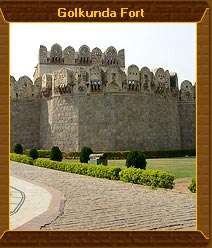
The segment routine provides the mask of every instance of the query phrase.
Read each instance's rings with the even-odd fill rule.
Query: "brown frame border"
[[[210,170],[209,165],[211,161],[209,148],[210,142],[209,137],[211,129],[209,125],[211,118],[209,114],[210,97],[209,78],[209,45],[209,27],[210,21],[208,9],[202,19],[197,25],[197,111],[197,165],[197,182],[198,188],[197,199],[198,203],[197,208],[197,229],[201,231],[111,231],[36,231],[8,231],[4,233],[0,241],[0,246],[56,246],[70,246],[85,247],[110,246],[159,246],[174,246],[178,247],[187,246],[201,246],[210,247],[210,240],[205,237],[211,237],[211,230],[208,225],[211,223],[211,215],[209,215],[209,178]],[[1,168],[0,181],[0,186],[1,192],[0,199],[1,203],[0,212],[0,218],[1,220],[0,229],[2,233],[9,229],[9,200],[8,198],[9,192],[9,95],[9,25],[0,18],[0,52],[1,56],[0,65],[0,136],[0,164]],[[169,19],[172,21],[185,21],[186,13],[190,22],[194,18],[197,22],[200,15],[202,16],[205,9],[210,4],[202,1],[188,1],[184,2],[178,1],[169,2],[165,1],[161,2],[157,1],[144,1],[141,6],[147,6],[148,10],[152,15],[152,22],[158,21],[158,15],[162,16],[162,21]],[[9,18],[21,18],[17,14],[21,5],[24,12],[24,3],[29,13],[33,13],[33,7],[38,1],[25,2],[26,1],[1,1],[0,6],[5,17]],[[127,4],[133,8],[142,3],[138,1],[125,2],[117,1],[109,1],[114,6]],[[50,4],[61,7],[61,2],[53,1],[51,2],[43,1],[48,10]],[[83,4],[88,7],[90,2],[86,1],[76,2],[65,2],[69,5]],[[103,3],[109,3],[109,2],[94,2],[101,7]],[[170,11],[175,5],[178,7],[174,9],[174,13]],[[39,17],[39,13],[36,12],[35,19]],[[166,8],[161,12],[163,7],[165,3]],[[172,7],[167,9],[167,5]],[[148,8],[148,2],[151,8]],[[24,15],[26,18],[30,15]],[[154,6],[150,5],[154,2]],[[14,11],[10,12],[11,8]]]

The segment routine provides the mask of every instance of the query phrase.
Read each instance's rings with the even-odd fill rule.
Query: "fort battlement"
[[[125,65],[124,49],[123,49],[118,52],[117,51],[113,46],[108,47],[105,52],[102,52],[100,48],[97,47],[91,50],[90,49],[87,45],[82,45],[76,53],[75,49],[73,47],[69,46],[62,50],[62,48],[59,44],[55,44],[51,47],[51,51],[47,51],[47,49],[45,46],[41,45],[39,51],[39,56],[38,63],[43,64],[53,64],[78,65],[88,65],[95,64],[107,66],[113,64],[121,66],[119,67],[124,67]]]
[[[49,149],[54,145],[60,146],[62,150],[79,150],[83,145],[90,146],[96,150],[119,150],[142,149],[154,150],[165,149],[191,148],[195,147],[195,116],[196,112],[195,87],[190,81],[186,80],[178,86],[177,72],[170,72],[162,68],[152,69],[145,67],[140,68],[136,65],[131,65],[125,69],[125,59],[124,48],[118,52],[114,47],[109,47],[103,54],[99,48],[94,48],[91,52],[89,47],[83,44],[77,52],[70,46],[62,50],[60,45],[54,44],[49,52],[44,46],[40,46],[37,66],[34,75],[33,82],[29,77],[24,76],[16,80],[12,75],[10,79],[11,117],[11,146],[17,142],[21,143],[26,147],[36,147],[42,149]]]

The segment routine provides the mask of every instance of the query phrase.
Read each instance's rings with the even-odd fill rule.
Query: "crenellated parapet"
[[[73,47],[69,46],[62,50],[62,47],[58,44],[57,43],[52,46],[50,51],[47,51],[47,48],[45,46],[41,45],[39,51],[38,64],[53,64],[76,65],[81,65],[88,66],[94,64],[105,66],[108,66],[113,64],[115,65],[119,65],[120,67],[124,67],[125,65],[125,60],[124,49],[123,49],[118,52],[117,51],[113,46],[108,47],[105,52],[102,52],[100,48],[96,47],[91,51],[89,47],[86,45],[82,45],[76,52]]]
[[[107,48],[103,53],[100,48],[96,47],[91,50],[87,45],[82,45],[76,52],[73,47],[69,46],[63,50],[61,46],[56,43],[51,48],[49,52],[44,45],[40,45],[38,64],[34,76],[34,83],[26,76],[21,77],[17,82],[12,75],[10,81],[11,89],[11,99],[44,99],[56,96],[71,95],[78,94],[82,95],[103,94],[150,94],[154,97],[164,97],[168,96],[175,97],[178,101],[183,102],[195,101],[195,87],[187,80],[183,81],[179,90],[177,73],[168,71],[162,68],[152,69],[152,70],[145,66],[140,69],[138,66],[133,64],[125,68],[125,54],[124,49],[117,51],[115,47],[111,46]]]
[[[133,64],[126,68],[126,71],[122,70],[118,65],[112,63],[106,69],[97,64],[89,66],[78,66],[71,68],[62,67],[62,68],[51,73],[46,73],[41,76],[43,77],[37,77],[33,85],[32,80],[26,76],[21,77],[17,82],[12,75],[10,80],[11,90],[11,99],[33,99],[48,98],[54,96],[80,94],[113,94],[117,93],[122,94],[151,94],[155,97],[160,96],[169,96],[176,97],[179,101],[183,102],[195,101],[195,84],[193,87],[192,83],[186,80],[182,82],[179,91],[177,74],[161,68],[151,70],[147,67],[142,67],[139,71],[139,67]]]
[[[20,77],[18,81],[17,82],[13,76],[10,76],[10,98],[13,100],[23,100],[40,99],[41,95],[41,78],[37,78],[37,79],[33,85],[33,83],[31,79],[29,77],[25,76]]]

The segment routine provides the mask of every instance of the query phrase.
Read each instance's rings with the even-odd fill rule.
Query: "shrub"
[[[192,178],[191,184],[188,186],[188,188],[192,193],[196,193],[196,177]]]
[[[41,158],[49,158],[50,156],[50,154],[51,150],[38,150],[38,157]]]
[[[146,170],[138,169],[131,167],[130,168],[124,169],[119,173],[120,179],[121,181],[150,186],[152,188],[158,188],[156,187],[163,188],[172,189],[174,185],[174,179],[175,179],[174,175],[164,172],[157,170]]]
[[[102,165],[90,165],[86,163],[63,162],[52,161],[47,159],[41,158],[39,158],[34,161],[34,165],[46,168],[59,170],[64,171],[71,173],[73,173],[91,176],[101,178],[105,178],[115,180],[119,180],[119,173],[121,169],[117,167],[109,166],[106,167]]]
[[[110,179],[115,180],[119,180],[119,172],[122,170],[118,167],[108,166],[107,167],[103,165],[92,165],[88,167],[87,174],[88,176],[92,176],[94,177]]]
[[[14,153],[19,154],[23,154],[23,146],[20,144],[18,143],[14,145]]]
[[[50,156],[50,154],[51,150],[37,150],[38,154],[38,158],[49,158]],[[24,153],[26,154],[24,155],[31,156],[29,155],[30,153],[30,149],[25,149]]]
[[[92,149],[89,147],[84,147],[81,149],[80,156],[80,162],[83,163],[88,163],[89,157],[89,155],[93,153]]]
[[[29,157],[34,158],[32,159],[37,159],[38,157],[38,152],[36,148],[33,148],[29,150]]]
[[[25,155],[18,154],[12,153],[10,155],[10,160],[18,162],[32,165],[33,164],[33,160],[32,158]]]
[[[64,157],[74,159],[78,159],[80,156],[80,152],[78,151],[69,151],[71,152],[66,152],[68,153],[64,154]]]
[[[59,148],[58,146],[53,146],[55,147],[52,147],[50,154],[50,160],[57,161],[62,161],[62,153]]]
[[[134,150],[134,151],[129,152],[128,156],[127,154],[126,165],[128,168],[131,167],[143,169],[147,168],[146,167],[146,159],[145,154],[141,151]]]

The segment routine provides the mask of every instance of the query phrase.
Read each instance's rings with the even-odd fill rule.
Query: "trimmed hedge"
[[[32,158],[25,155],[18,154],[12,153],[10,153],[10,160],[18,162],[32,165],[33,164],[33,160]]]
[[[21,155],[12,153],[11,152],[10,157],[11,160],[19,162],[46,168],[58,170],[66,172],[79,174],[101,178],[104,178],[114,180],[120,180],[125,182],[129,182],[137,184],[145,185],[149,186],[153,188],[165,188],[172,189],[174,185],[174,179],[175,179],[174,175],[164,172],[156,170],[145,170],[137,169],[132,167],[122,170],[118,167],[111,166],[97,165],[93,165],[84,163],[64,162],[53,161],[48,159],[43,158],[39,158],[33,161],[32,158],[25,155]]]
[[[88,176],[94,176],[94,177],[110,179],[115,180],[119,180],[119,172],[122,170],[118,167],[109,166],[99,165],[89,166],[87,173]]]
[[[51,150],[37,150],[38,152],[38,158],[49,158],[50,156],[50,154]],[[30,149],[25,149],[24,153],[26,154],[24,155],[30,156]]]
[[[38,157],[41,158],[49,158],[50,156],[51,150],[38,150]]]
[[[144,152],[147,159],[150,158],[162,158],[181,157],[185,157],[186,155],[191,156],[196,156],[196,149],[179,149],[181,150],[177,150],[157,151],[142,151]],[[116,159],[127,159],[127,154],[128,156],[129,151],[94,151],[94,153],[106,153],[109,160]],[[80,155],[80,151],[73,151],[69,152],[62,152],[64,158],[79,159]],[[38,150],[38,157],[41,158],[49,158],[50,156],[50,150]],[[25,153],[27,156],[30,149],[26,149],[25,152]]]
[[[192,178],[191,184],[188,186],[188,188],[192,193],[196,193],[196,177]]]
[[[156,170],[145,170],[137,169],[132,167],[130,168],[124,169],[119,173],[121,181],[150,186],[152,188],[163,188],[172,189],[174,186],[174,182],[175,176],[172,174]]]
[[[91,165],[84,163],[63,162],[61,162],[51,161],[46,159],[38,158],[38,159],[34,161],[34,165],[37,166],[64,171],[67,172],[79,174],[91,176],[100,178],[104,178],[114,180],[119,180],[119,173],[121,170],[120,168],[111,166],[105,166],[101,165],[95,166],[97,165]]]
[[[191,156],[196,156],[196,149],[180,149],[178,150],[169,150],[149,151],[145,151],[141,150],[144,152],[147,159],[150,158],[162,158],[181,157],[185,157],[186,155]],[[94,153],[106,153],[109,160],[116,159],[127,159],[127,156],[130,151],[94,151]],[[77,151],[70,152],[64,153],[64,157],[69,158],[74,158],[78,159],[80,157],[80,153],[81,152]]]
[[[157,151],[144,151],[145,153],[147,158],[162,158],[179,157],[185,157],[186,155],[191,156],[196,156],[196,149],[180,149],[178,150],[173,150]]]

